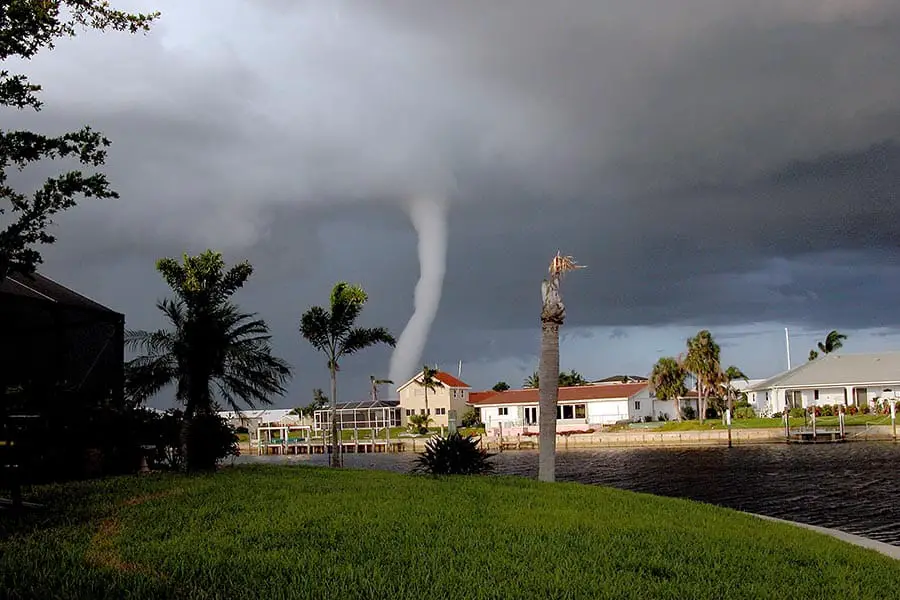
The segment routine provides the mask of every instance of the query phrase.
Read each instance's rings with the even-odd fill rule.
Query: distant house
[[[622,421],[636,421],[648,417],[654,418],[654,399],[650,396],[648,383],[609,383],[559,388],[559,395],[557,407],[557,431],[584,429],[593,425],[611,424]],[[503,427],[505,431],[512,428],[535,429],[539,421],[539,389],[519,389],[500,392],[489,391],[470,393],[469,404],[479,409],[482,421],[488,429]]]
[[[0,354],[3,372],[0,376],[0,395],[22,390],[24,401],[37,410],[36,399],[50,399],[63,395],[68,399],[70,411],[102,402],[121,404],[124,398],[124,315],[100,304],[38,273],[30,275],[11,274],[0,285]]]
[[[833,404],[864,406],[877,399],[900,397],[900,351],[862,354],[831,354],[823,356],[751,386],[747,390],[748,396],[753,396],[762,413],[769,414],[781,412],[788,408]]]
[[[292,409],[249,409],[238,411],[219,411],[217,414],[223,419],[235,428],[244,427],[250,431],[254,431],[263,424],[299,424],[300,417],[292,414]]]
[[[375,400],[367,399],[362,401],[354,401],[343,403],[338,403],[336,407],[337,418],[340,428],[345,430],[380,429],[387,427],[397,427],[401,426],[400,409],[396,400]],[[330,407],[314,411],[312,427],[316,431],[330,429],[332,414]]]
[[[427,391],[428,407],[425,406],[425,389],[421,384],[422,372],[400,386],[397,390],[399,401],[400,415],[402,426],[406,427],[410,416],[418,414],[431,416],[433,426],[448,426],[448,411],[455,410],[457,414],[457,423],[466,409],[469,398],[470,386],[456,377],[440,370],[434,377],[437,383],[435,389]]]

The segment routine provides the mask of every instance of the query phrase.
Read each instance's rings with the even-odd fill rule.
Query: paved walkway
[[[900,561],[900,546],[896,546],[857,535],[844,532],[839,530],[771,517],[754,513],[747,513],[762,519],[793,525],[809,529],[823,534],[828,535],[858,546],[873,550]]]

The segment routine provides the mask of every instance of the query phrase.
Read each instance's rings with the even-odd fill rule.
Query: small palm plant
[[[409,428],[411,432],[423,434],[427,434],[429,425],[432,421],[431,417],[427,415],[411,415],[408,420],[409,424]]]
[[[457,432],[445,437],[436,437],[428,441],[425,450],[416,460],[412,472],[436,475],[475,475],[489,473],[493,471],[494,466],[488,459],[495,455],[479,447],[477,438],[471,435],[463,436]]]

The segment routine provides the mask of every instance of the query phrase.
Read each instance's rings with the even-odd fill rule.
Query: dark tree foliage
[[[28,131],[0,130],[0,228],[0,263],[0,283],[12,272],[31,273],[42,260],[37,246],[53,243],[56,239],[48,230],[54,215],[74,206],[81,197],[117,198],[106,177],[95,170],[104,164],[109,140],[88,126],[54,137]],[[132,33],[147,31],[160,13],[132,14],[113,9],[108,2],[100,0],[2,0],[0,6],[0,115],[12,110],[41,110],[42,102],[37,98],[42,86],[32,83],[25,75],[12,73],[2,67],[8,58],[31,59],[40,51],[53,49],[55,40],[75,35],[85,29],[124,31]],[[74,161],[92,171],[70,170],[49,178],[36,190],[27,193],[14,189],[9,182],[9,170],[20,170],[36,162],[59,159]]]
[[[478,445],[478,439],[471,435],[463,436],[457,432],[445,437],[436,437],[427,442],[425,450],[416,460],[412,472],[436,475],[475,475],[489,473],[493,471],[494,466],[488,459],[494,455],[489,453]]]

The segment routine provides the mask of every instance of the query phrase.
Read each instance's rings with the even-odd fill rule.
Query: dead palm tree
[[[672,400],[675,412],[675,416],[678,421],[682,419],[680,402],[687,392],[685,384],[686,373],[682,365],[673,357],[661,357],[654,366],[650,376],[650,383],[656,397],[664,401]]]
[[[318,306],[311,307],[301,316],[300,333],[314,348],[326,356],[331,380],[331,425],[334,448],[331,457],[331,466],[339,467],[343,466],[336,409],[337,403],[336,376],[340,368],[340,362],[342,358],[356,353],[366,348],[382,343],[394,347],[396,343],[395,338],[383,327],[365,328],[354,326],[368,298],[367,293],[359,286],[340,281],[332,288],[329,309]]]
[[[541,341],[539,375],[539,480],[549,482],[555,481],[556,409],[558,401],[559,381],[559,329],[565,321],[565,307],[560,296],[560,282],[565,273],[583,267],[577,264],[571,256],[562,256],[559,252],[551,261],[549,268],[549,278],[542,281]]]

